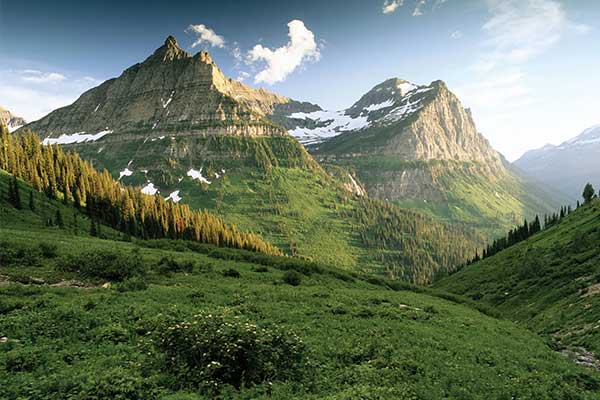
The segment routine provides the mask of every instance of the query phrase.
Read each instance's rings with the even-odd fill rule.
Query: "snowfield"
[[[113,133],[113,131],[108,129],[94,134],[87,134],[83,132],[74,133],[70,135],[63,134],[57,138],[53,138],[47,137],[42,142],[43,145],[66,144],[72,144],[88,142],[92,142],[96,141],[109,134]]]

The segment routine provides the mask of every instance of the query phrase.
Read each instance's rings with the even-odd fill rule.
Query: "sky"
[[[559,144],[600,121],[600,0],[373,0],[201,1],[72,1],[0,0],[0,106],[32,121],[57,108],[70,104],[85,91],[112,77],[119,76],[124,69],[143,60],[162,44],[168,35],[174,35],[182,48],[192,53],[207,49],[226,75],[295,99],[316,103],[326,109],[346,109],[372,87],[388,78],[399,77],[420,85],[443,79],[465,106],[471,109],[478,129],[494,147],[512,161],[526,151],[549,143]]]

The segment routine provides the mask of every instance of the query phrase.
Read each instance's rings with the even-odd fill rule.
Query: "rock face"
[[[239,82],[225,77],[206,51],[200,52],[193,56],[181,49],[173,37],[169,36],[163,45],[144,61],[127,69],[117,78],[109,80],[85,93],[72,105],[56,110],[45,117],[27,126],[40,134],[44,138],[55,138],[80,133],[93,135],[105,131],[111,131],[106,139],[111,140],[113,136],[142,134],[147,136],[158,137],[165,134],[184,133],[188,135],[207,135],[220,134],[250,136],[281,134],[286,132],[265,116],[276,113],[276,109],[286,111],[303,110],[308,105],[293,101],[286,97],[274,94],[262,89],[254,89]]]
[[[428,212],[441,218],[479,226],[488,234],[495,235],[517,223],[525,216],[548,211],[556,205],[551,194],[545,193],[518,173],[488,142],[477,130],[471,114],[441,80],[420,87],[402,79],[389,79],[376,86],[358,100],[352,107],[338,112],[318,111],[310,113],[294,113],[289,116],[292,126],[288,132],[303,142],[316,159],[326,164],[344,165],[353,170],[371,196]],[[537,197],[551,198],[547,204]]]
[[[12,132],[18,129],[22,126],[26,124],[26,122],[23,118],[15,116],[10,111],[3,109],[5,108],[0,107],[0,124],[3,124],[7,126],[10,132]]]
[[[581,194],[586,183],[590,182],[595,186],[600,185],[600,124],[587,129],[579,135],[557,146],[549,144],[539,149],[529,151],[516,161],[515,165],[526,173],[544,184],[555,188],[566,194],[572,202],[581,198]]]

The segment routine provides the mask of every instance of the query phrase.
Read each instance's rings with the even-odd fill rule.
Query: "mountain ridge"
[[[597,185],[600,180],[600,173],[596,172],[600,170],[600,161],[597,156],[600,152],[600,125],[595,125],[586,129],[576,136],[557,145],[546,145],[541,148],[530,150],[513,163],[527,174],[546,185],[556,188],[567,195],[571,203],[578,199],[583,186],[589,182]]]

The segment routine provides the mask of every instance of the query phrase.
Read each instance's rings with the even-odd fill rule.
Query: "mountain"
[[[296,139],[286,133],[290,114],[323,111],[317,106],[252,88],[225,77],[205,51],[192,56],[180,49],[174,38],[169,37],[163,45],[144,61],[125,70],[120,76],[86,92],[73,104],[55,111],[18,131],[22,133],[32,130],[40,134],[44,144],[59,144],[73,150],[100,170],[104,169],[125,185],[138,186],[143,193],[161,196],[170,202],[181,202],[195,209],[208,209],[242,230],[255,232],[286,253],[351,270],[367,271],[421,283],[429,282],[439,273],[451,271],[467,259],[484,242],[468,227],[449,224],[375,200],[364,198],[364,189],[352,173],[335,166],[323,169]]]
[[[111,141],[112,137],[128,135],[132,138],[141,134],[150,139],[155,139],[167,134],[177,133],[196,136],[222,134],[241,136],[281,135],[286,134],[265,116],[274,113],[278,108],[297,111],[315,110],[317,106],[306,103],[296,102],[288,98],[270,93],[263,89],[257,90],[224,76],[207,52],[202,51],[193,56],[181,49],[175,39],[170,35],[163,45],[144,61],[125,70],[120,77],[109,80],[85,93],[72,105],[56,110],[45,117],[27,126],[49,142],[65,144],[98,139],[109,134],[106,140]]]
[[[585,204],[561,219],[559,223],[532,236],[525,241],[507,248],[490,257],[466,267],[459,272],[436,283],[438,288],[469,297],[494,308],[508,318],[523,324],[551,339],[559,349],[570,355],[574,355],[580,362],[600,368],[600,332],[597,325],[600,320],[600,254],[597,249],[600,245],[600,200],[595,199],[589,204]]]
[[[581,191],[585,184],[590,182],[596,186],[600,184],[600,124],[587,129],[577,136],[557,146],[549,144],[541,148],[529,151],[516,161],[515,165],[534,178],[548,186],[559,190],[566,194],[573,203],[581,197]]]
[[[33,193],[34,211],[26,205],[19,210],[0,195],[0,350],[1,397],[8,399],[205,399],[209,398],[246,399],[494,399],[512,398],[595,399],[600,383],[594,372],[574,364],[550,348],[544,340],[518,324],[495,318],[492,310],[456,295],[332,268],[290,257],[280,257],[180,240],[127,238],[102,225],[100,237],[88,235],[90,221],[82,210],[49,196],[18,180],[22,194]],[[0,169],[0,191],[5,194],[14,178]],[[60,211],[64,218],[64,226],[49,226],[45,221]]]
[[[429,213],[446,221],[467,223],[488,237],[500,234],[526,217],[549,211],[560,202],[555,194],[542,189],[510,165],[477,130],[470,111],[464,108],[459,100],[441,80],[426,86],[419,86],[400,79],[389,79],[373,88],[348,109],[338,112],[316,111],[311,113],[297,112],[289,115],[288,131],[304,142],[313,156],[323,164],[343,166],[354,172],[370,196]]]
[[[15,131],[27,123],[23,118],[15,116],[11,112],[0,107],[0,124],[3,124],[8,127],[9,131],[11,132]]]

